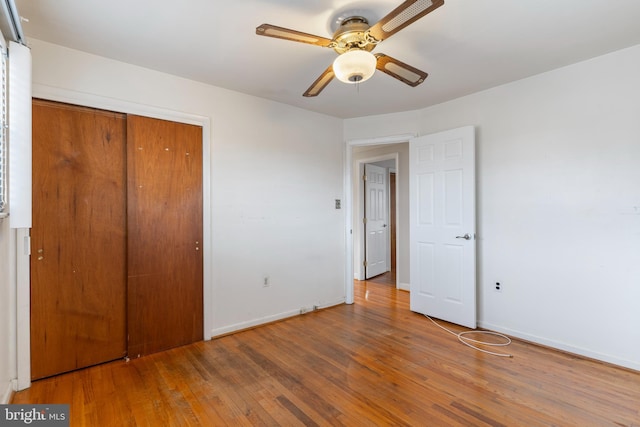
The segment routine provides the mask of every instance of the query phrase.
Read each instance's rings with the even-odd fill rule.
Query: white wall
[[[422,110],[384,116],[345,120],[345,139],[372,138],[386,135],[415,132],[422,135],[466,125],[477,126],[478,304],[479,325],[537,342],[640,370],[640,155],[640,45]],[[492,289],[497,280],[504,286],[500,294]]]
[[[358,243],[362,238],[362,218],[364,213],[362,203],[362,181],[359,176],[361,174],[357,164],[365,159],[373,159],[383,156],[397,153],[398,159],[398,165],[396,177],[398,191],[396,195],[396,202],[398,209],[398,215],[396,219],[397,233],[397,251],[398,255],[396,260],[397,278],[396,286],[402,289],[409,290],[409,147],[408,143],[356,146],[352,147],[353,197],[353,223],[354,255],[358,248]],[[362,255],[358,254],[357,258],[358,262],[354,262],[354,269],[358,266]]]
[[[344,211],[334,209],[334,199],[343,197],[343,153],[341,120],[262,99],[187,80],[72,50],[37,40],[32,40],[34,94],[70,94],[79,99],[97,98],[137,104],[153,110],[161,109],[210,118],[211,176],[212,247],[204,268],[211,268],[213,285],[210,303],[212,318],[206,328],[215,335],[299,313],[301,307],[333,305],[345,300]],[[270,287],[263,288],[263,276],[270,276]]]

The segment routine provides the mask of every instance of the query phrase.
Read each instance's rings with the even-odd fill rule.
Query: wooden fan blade
[[[256,34],[258,35],[272,37],[287,40],[315,45],[323,47],[328,47],[334,42],[330,39],[289,29],[268,24],[262,24],[256,28]]]
[[[369,34],[379,41],[381,41],[387,38],[436,9],[444,4],[444,0],[407,0],[383,18],[369,29]]]
[[[303,95],[305,97],[313,97],[318,95],[331,81],[335,75],[331,64],[314,82],[307,90]]]
[[[377,59],[376,68],[381,71],[401,81],[410,86],[414,87],[422,83],[426,79],[428,75],[427,73],[402,62],[394,58],[388,56],[384,54],[379,53],[375,55]]]

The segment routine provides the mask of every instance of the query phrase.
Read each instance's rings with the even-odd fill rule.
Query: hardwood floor
[[[390,285],[394,287],[396,286],[396,274],[395,270],[391,270],[380,275],[371,278],[366,282],[370,282],[378,284],[383,284]]]
[[[315,425],[504,426],[640,426],[640,373],[622,369],[515,340],[508,349],[514,358],[501,358],[483,354],[466,347],[422,316],[408,311],[408,294],[385,284],[356,281],[356,304],[338,306],[206,342],[201,342],[126,362],[118,361],[34,382],[31,388],[15,395],[12,403],[69,403],[71,407],[71,426],[132,426]],[[456,331],[462,328],[445,324]]]

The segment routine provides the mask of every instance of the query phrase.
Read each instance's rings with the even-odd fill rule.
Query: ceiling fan
[[[349,16],[343,19],[331,39],[268,24],[262,24],[256,28],[256,34],[271,37],[315,45],[334,49],[339,55],[336,59],[314,82],[302,96],[309,97],[317,96],[331,81],[335,77],[346,83],[358,83],[369,79],[377,69],[413,87],[422,83],[427,77],[427,73],[382,53],[372,54],[371,51],[381,42],[444,4],[444,0],[407,0],[376,23],[370,26],[367,19],[361,16]]]

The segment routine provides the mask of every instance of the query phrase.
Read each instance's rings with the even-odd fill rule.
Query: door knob
[[[461,239],[470,240],[471,238],[471,236],[467,233],[462,236],[456,236],[456,239]]]

